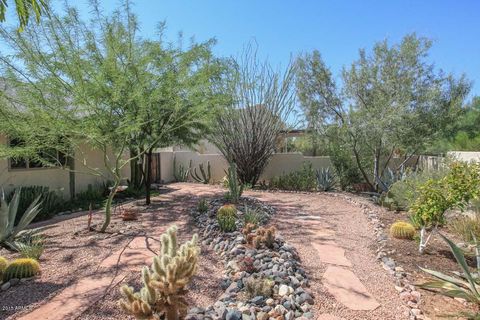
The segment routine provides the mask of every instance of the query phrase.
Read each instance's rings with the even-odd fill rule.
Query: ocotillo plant
[[[229,190],[228,197],[231,202],[236,203],[237,203],[243,192],[243,185],[239,184],[238,182],[237,171],[237,167],[235,163],[231,163],[228,169],[228,171],[225,171],[227,178]]]
[[[197,263],[200,250],[197,244],[197,235],[193,236],[191,241],[185,243],[178,248],[177,245],[177,228],[173,225],[161,238],[162,246],[160,255],[154,257],[151,268],[144,267],[142,271],[142,275],[144,287],[138,292],[134,292],[134,289],[128,286],[122,286],[122,292],[126,299],[121,299],[120,304],[123,309],[138,319],[161,319],[162,316],[169,320],[177,320],[184,317],[187,313],[187,303],[185,297],[186,291],[185,287],[193,277],[197,270]]]
[[[191,174],[192,178],[196,181],[204,184],[208,184],[210,182],[211,176],[211,168],[209,160],[207,163],[207,170],[206,172],[203,163],[199,164],[200,176],[197,172],[197,168],[194,168],[193,172],[191,172]]]

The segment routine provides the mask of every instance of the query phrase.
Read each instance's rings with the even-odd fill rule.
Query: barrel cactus
[[[236,230],[237,208],[233,205],[223,205],[217,212],[217,221],[221,230],[225,232],[231,232]]]
[[[166,234],[162,234],[161,241],[162,245],[161,252],[158,256],[154,257],[151,268],[144,267],[142,271],[143,287],[139,292],[134,292],[134,289],[128,286],[124,286],[121,291],[125,298],[121,300],[120,305],[124,310],[132,315],[137,319],[160,319],[175,320],[182,319],[187,315],[186,286],[197,272],[198,264],[198,258],[200,250],[197,244],[197,235],[194,235],[191,240],[182,245],[178,249],[177,242],[177,229],[175,226],[168,229]]]
[[[25,278],[29,278],[38,275],[40,272],[40,266],[38,262],[34,259],[28,258],[22,258],[14,260],[8,265],[3,274],[3,281],[5,282],[15,278],[20,279]]]
[[[3,274],[5,271],[8,265],[8,263],[7,259],[4,259],[6,258],[0,256],[0,280],[2,279],[3,275]]]
[[[394,223],[393,223],[391,227],[390,228],[390,233],[392,237],[399,239],[405,239],[412,240],[414,237],[416,232],[414,226],[409,223],[402,221],[398,221]]]

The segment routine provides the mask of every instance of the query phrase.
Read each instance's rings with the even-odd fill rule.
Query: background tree
[[[432,44],[428,39],[420,38],[413,34],[405,36],[400,44],[391,46],[385,41],[375,44],[371,56],[361,49],[359,59],[343,70],[342,103],[325,105],[316,102],[326,101],[330,95],[324,88],[333,88],[328,84],[332,81],[322,63],[308,64],[311,74],[318,74],[318,79],[326,78],[318,83],[309,83],[300,77],[299,82],[309,90],[302,90],[310,94],[304,96],[304,104],[311,105],[315,103],[320,106],[318,113],[325,124],[341,128],[345,135],[340,136],[353,155],[357,167],[366,183],[373,189],[377,190],[382,187],[384,173],[394,155],[404,156],[404,162],[425,149],[441,132],[452,110],[460,108],[470,88],[470,84],[462,77],[457,79],[440,71],[436,71],[433,65],[427,62],[428,52]]]
[[[293,89],[294,79],[294,64],[289,64],[283,72],[275,70],[266,62],[260,62],[257,57],[255,49],[249,47],[235,64],[227,84],[227,96],[231,97],[233,102],[218,116],[215,131],[212,139],[228,161],[236,163],[237,167],[238,178],[242,184],[255,185],[275,150],[277,140],[282,130],[287,129],[287,123],[292,121],[295,104],[295,93]]]
[[[17,17],[19,21],[19,26],[18,30],[21,31],[27,26],[30,19],[31,14],[33,13],[37,22],[38,23],[42,14],[48,13],[48,8],[47,1],[43,0],[14,0]],[[6,18],[6,14],[8,6],[8,0],[0,0],[0,22],[5,22]]]

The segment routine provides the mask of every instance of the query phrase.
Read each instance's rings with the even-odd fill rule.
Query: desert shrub
[[[34,259],[38,261],[43,253],[45,245],[45,240],[43,236],[38,234],[34,235],[30,234],[25,234],[27,235],[22,236],[19,240],[15,242],[15,246],[17,250],[23,258],[29,258]]]
[[[470,242],[474,242],[474,236],[478,240],[480,240],[480,214],[476,213],[478,214],[472,215],[474,216],[463,215],[452,220],[449,224],[452,231],[461,237],[463,241]]]
[[[334,169],[335,174],[337,177],[341,190],[346,190],[350,186],[354,184],[359,183],[363,181],[360,173],[357,166],[353,161],[351,153],[346,151],[345,149],[340,146],[332,143],[329,147],[329,152],[330,160]]]
[[[256,226],[260,224],[264,219],[265,215],[264,214],[261,210],[257,208],[253,209],[246,205],[245,204],[243,217],[245,224],[253,224]]]
[[[208,210],[208,203],[206,199],[204,198],[203,198],[198,202],[197,207],[197,211],[201,213],[206,213]]]
[[[12,261],[7,267],[3,275],[3,281],[5,282],[15,278],[20,279],[25,278],[29,278],[38,275],[40,272],[40,266],[38,262],[34,259],[28,258],[17,259]]]
[[[390,228],[390,233],[392,237],[400,239],[405,239],[412,240],[414,237],[416,232],[414,227],[413,225],[403,221],[398,221],[394,223],[393,223],[391,227]]]
[[[404,210],[409,210],[418,195],[419,191],[419,187],[424,184],[430,179],[438,180],[442,178],[446,175],[447,171],[445,170],[426,170],[422,171],[407,171],[404,178],[399,180],[392,184],[388,192],[388,198],[392,199],[394,204],[395,209]]]
[[[420,240],[420,252],[422,252],[431,237],[425,238],[425,233],[428,228],[433,228],[434,232],[437,226],[445,224],[445,213],[448,209],[457,208],[464,209],[473,199],[477,199],[480,194],[480,164],[474,163],[454,162],[450,164],[447,174],[443,178],[438,180],[430,179],[418,188],[418,195],[410,209],[412,216],[412,220],[421,227]]]
[[[248,277],[245,282],[245,288],[247,295],[251,298],[258,296],[262,296],[265,298],[271,297],[273,294],[273,288],[275,284],[273,280],[266,278],[262,278]]]
[[[171,227],[161,237],[161,253],[153,258],[153,263],[150,268],[145,266],[142,271],[143,288],[139,292],[135,292],[133,288],[126,285],[122,287],[121,291],[124,297],[120,302],[121,308],[128,313],[138,319],[184,319],[187,314],[188,304],[185,296],[187,292],[186,287],[194,276],[198,268],[198,259],[200,252],[197,242],[197,235],[194,235],[191,240],[178,247],[177,242],[177,227]]]
[[[19,213],[15,219],[15,223],[18,223],[26,210],[35,199],[39,197],[42,204],[40,211],[36,216],[33,221],[41,221],[46,220],[52,217],[56,214],[64,210],[65,206],[65,201],[62,195],[59,191],[50,190],[49,187],[43,186],[30,186],[26,187],[20,187],[13,190],[6,196],[7,203],[11,201],[16,190],[21,190],[18,208]]]
[[[224,232],[232,232],[236,230],[237,211],[235,206],[233,205],[223,205],[217,212],[217,221],[221,230]]]
[[[312,167],[312,163],[304,162],[300,170],[295,171],[288,173],[283,174],[277,177],[272,178],[270,182],[270,188],[285,190],[306,191],[311,191],[316,189],[317,181],[316,174]]]

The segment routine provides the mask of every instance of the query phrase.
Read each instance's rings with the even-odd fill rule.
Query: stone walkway
[[[248,195],[256,197],[276,207],[278,211],[272,223],[277,227],[279,234],[287,239],[297,250],[311,281],[311,289],[315,299],[314,311],[317,319],[323,320],[360,319],[407,319],[392,280],[375,259],[374,240],[365,217],[360,210],[340,198],[321,194],[247,192]],[[143,266],[150,263],[153,253],[146,237],[136,237],[127,245],[104,260],[99,266],[97,271],[66,288],[45,304],[20,318],[26,320],[53,320],[81,318],[82,313],[101,299],[113,288],[118,286],[130,270],[139,270]],[[225,191],[214,187],[197,184],[175,184],[176,191],[170,195],[170,201],[175,201],[177,192],[182,195],[219,195]],[[155,229],[155,234],[162,232],[170,225],[164,225]]]
[[[66,288],[47,303],[41,306],[30,313],[20,318],[23,320],[54,320],[71,319],[75,318],[86,310],[93,304],[100,300],[111,288],[114,288],[122,282],[127,272],[133,270],[139,270],[144,266],[150,264],[154,253],[151,251],[149,242],[147,237],[136,237],[126,246],[113,254],[103,261],[100,265],[97,272],[89,277],[84,278],[72,285]]]

